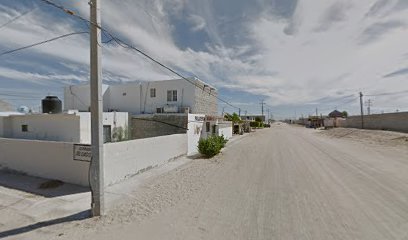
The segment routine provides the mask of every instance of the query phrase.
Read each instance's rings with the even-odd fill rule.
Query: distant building
[[[128,112],[133,115],[145,114],[168,113],[186,113],[212,115],[217,115],[217,90],[213,87],[196,78],[191,78],[191,83],[183,79],[170,80],[135,83],[136,82],[108,86],[104,84],[102,88],[103,92],[104,112],[114,111],[123,112]],[[90,111],[90,85],[76,85],[70,86],[64,88],[64,109],[69,110],[73,109],[81,111]]]
[[[343,117],[343,113],[337,110],[332,111],[331,113],[329,113],[328,117],[331,118],[341,118]]]
[[[245,116],[241,116],[241,119],[244,120],[251,121],[255,121],[256,118],[259,118],[263,121],[261,122],[265,122],[266,120],[266,119],[265,115],[249,115]]]

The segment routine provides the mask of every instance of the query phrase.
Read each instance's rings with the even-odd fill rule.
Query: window
[[[22,132],[28,132],[28,125],[21,125],[21,128]]]
[[[150,96],[151,98],[155,98],[156,96],[156,89],[155,88],[151,88],[150,91]]]
[[[210,122],[206,122],[206,132],[210,132]]]
[[[170,102],[176,102],[177,100],[177,90],[168,90],[167,93],[167,101]]]

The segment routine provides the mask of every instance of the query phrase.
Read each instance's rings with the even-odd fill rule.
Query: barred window
[[[156,96],[156,89],[155,88],[151,88],[150,91],[150,96],[151,98],[155,98]]]
[[[167,93],[167,101],[170,102],[176,102],[177,100],[177,90],[168,90]]]

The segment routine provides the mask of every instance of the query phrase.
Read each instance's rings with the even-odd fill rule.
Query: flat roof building
[[[217,99],[218,93],[215,88],[203,82],[197,78],[192,78],[188,80],[182,79],[169,80],[145,82],[134,82],[115,85],[103,85],[103,107],[105,112],[115,111],[122,112],[128,112],[133,115],[142,114],[167,113],[189,113],[196,114],[217,115],[218,110]],[[90,107],[90,86],[88,85],[77,85],[65,87],[64,92],[64,109],[67,110],[75,109],[81,111],[89,111]]]

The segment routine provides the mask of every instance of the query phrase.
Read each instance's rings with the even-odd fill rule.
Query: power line
[[[74,33],[70,33],[66,34],[56,37],[43,41],[26,46],[11,50],[0,53],[0,57],[4,55],[10,54],[15,52],[19,51],[33,47],[47,43],[60,39],[74,35],[84,34],[88,34],[88,32],[72,32]]]
[[[166,69],[181,78],[192,84],[198,88],[201,89],[202,87],[195,82],[185,77],[171,68],[160,62],[143,51],[129,44],[115,36],[105,29],[96,23],[93,22],[81,16],[76,14],[72,11],[60,5],[58,5],[53,2],[49,0],[39,0],[66,13],[77,18],[90,24],[98,28],[103,32],[104,32],[116,42],[120,47],[131,49],[137,52],[153,62]],[[209,91],[208,93],[217,99],[226,104],[236,109],[239,109],[239,107],[233,105],[227,101],[221,98]],[[206,86],[204,86],[203,91],[205,87]],[[108,40],[111,41],[113,40]]]
[[[33,8],[33,9],[27,11],[13,18],[1,25],[0,24],[0,29],[1,29],[14,22],[20,18],[30,13],[37,8]]]
[[[401,94],[408,93],[408,90],[404,90],[404,91],[391,92],[385,93],[374,94],[366,95],[364,96],[373,96],[371,97],[377,96],[381,96],[396,95]]]
[[[200,89],[202,89],[202,87],[195,82],[185,77],[169,67],[160,62],[141,50],[131,45],[126,43],[119,39],[111,35],[110,35],[116,43],[120,46],[124,48],[128,48],[136,51],[142,55],[155,63],[171,72],[181,78],[192,84],[196,87]],[[239,107],[233,105],[227,101],[221,98],[209,91],[208,93],[222,102],[236,109],[239,109]],[[206,86],[204,86],[203,91],[205,87]]]

